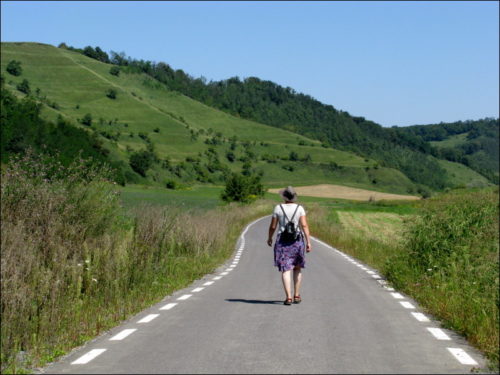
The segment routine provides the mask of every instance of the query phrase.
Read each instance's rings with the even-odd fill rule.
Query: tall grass
[[[424,309],[442,321],[444,325],[462,334],[473,345],[482,351],[490,361],[490,366],[498,370],[499,346],[499,224],[498,188],[474,191],[460,190],[441,195],[419,203],[413,215],[404,220],[404,234],[402,240],[389,243],[354,234],[342,226],[335,212],[319,206],[311,207],[309,216],[313,234],[376,268],[398,289],[415,298]]]
[[[243,207],[234,205],[209,211],[187,212],[155,206],[140,206],[130,215],[123,215],[114,185],[106,179],[110,170],[94,168],[82,159],[67,168],[56,164],[51,159],[30,155],[13,160],[2,175],[1,228],[1,317],[2,321],[1,344],[2,373],[22,372],[51,360],[154,303],[175,290],[186,286],[195,279],[212,271],[228,257],[244,224],[261,213],[264,206]]]
[[[408,227],[405,246],[386,266],[387,275],[396,287],[414,296],[424,307],[443,320],[446,325],[461,333],[474,345],[483,351],[498,368],[499,348],[499,234],[498,188],[472,192],[460,191],[449,193],[423,203],[421,212]]]

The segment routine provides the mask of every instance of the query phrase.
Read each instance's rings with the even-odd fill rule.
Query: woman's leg
[[[294,296],[299,296],[300,294],[300,290],[302,278],[301,267],[300,265],[296,266],[295,266],[293,270],[294,284]]]
[[[292,298],[291,291],[290,283],[291,281],[291,270],[286,271],[282,272],[282,280],[286,295],[287,300]]]

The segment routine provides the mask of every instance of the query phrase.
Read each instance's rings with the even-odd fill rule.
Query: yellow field
[[[385,193],[350,187],[330,184],[322,184],[317,185],[293,187],[299,196],[304,196],[328,198],[337,198],[364,201],[373,200],[417,200],[422,198],[416,196]],[[278,193],[280,189],[269,189],[269,192],[274,193]]]

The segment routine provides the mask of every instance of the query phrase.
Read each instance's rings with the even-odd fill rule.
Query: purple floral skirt
[[[287,271],[292,269],[297,266],[304,268],[305,266],[305,245],[302,233],[295,242],[286,242],[282,241],[279,234],[276,241],[274,248],[274,265],[279,268],[277,269],[281,272]]]

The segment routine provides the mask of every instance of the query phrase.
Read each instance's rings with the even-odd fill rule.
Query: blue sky
[[[157,62],[162,61],[195,77],[203,76],[210,80],[218,80],[236,76],[243,78],[253,76],[287,86],[356,116],[363,116],[384,126],[436,123],[499,116],[499,1],[398,2],[312,1],[253,2],[235,1],[208,2],[184,1],[122,1],[54,2],[1,1],[1,41],[31,41],[57,45],[62,42],[75,47],[99,46],[106,51],[125,52],[128,56]]]

